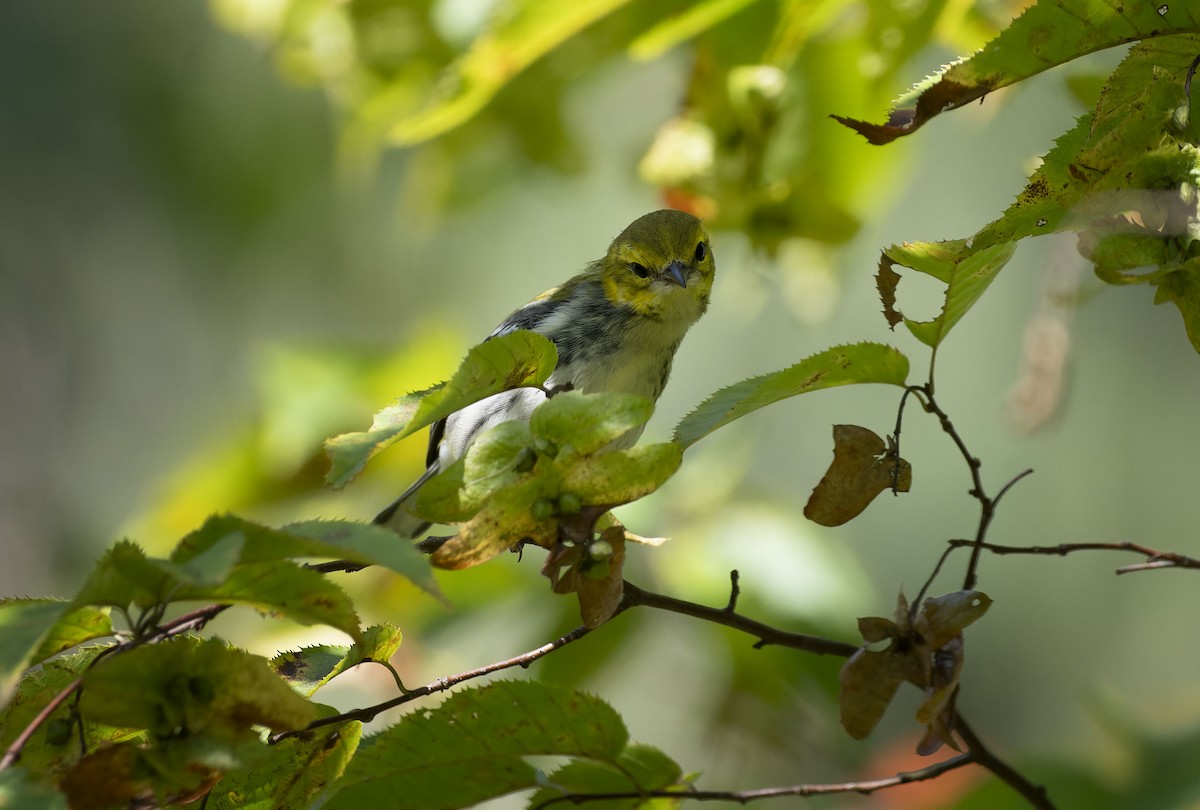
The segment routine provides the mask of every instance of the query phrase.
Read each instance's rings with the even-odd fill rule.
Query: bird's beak
[[[686,288],[686,271],[689,269],[687,265],[677,260],[673,260],[664,270],[663,275],[667,280],[676,284],[682,288]]]

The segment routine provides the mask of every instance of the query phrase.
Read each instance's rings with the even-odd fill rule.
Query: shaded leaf
[[[580,796],[597,793],[620,793],[667,790],[677,787],[682,793],[688,788],[679,765],[658,749],[647,745],[631,744],[621,754],[615,764],[600,763],[580,760],[572,761],[548,774],[545,781],[551,786],[542,788],[530,797],[527,807],[534,808],[565,793]],[[586,804],[605,810],[632,810],[639,808],[665,810],[678,806],[680,800],[640,799],[593,801]]]
[[[304,727],[317,716],[313,705],[297,694],[271,670],[265,658],[234,649],[215,639],[203,642],[191,637],[178,637],[159,644],[142,646],[100,661],[85,674],[80,705],[81,714],[92,720],[119,727],[146,729],[159,736],[174,733],[177,728],[196,733],[212,727],[237,731],[260,725],[276,730],[291,730]]]
[[[515,420],[501,423],[486,431],[473,442],[464,455],[448,468],[434,476],[421,486],[411,502],[411,509],[417,516],[439,523],[455,523],[468,520],[478,512],[495,491],[521,481],[523,472],[519,470],[522,460],[533,460],[533,439],[528,423]]]
[[[373,737],[361,747],[323,807],[327,810],[384,806],[398,810],[452,810],[537,784],[536,772],[523,758],[533,755],[584,757],[604,762],[615,762],[625,747],[628,735],[619,716],[599,699],[561,687],[532,682],[502,681],[457,693],[435,709],[408,715],[400,723]]]
[[[8,810],[68,810],[68,804],[66,795],[53,788],[32,779],[29,771],[21,767],[12,767],[0,772],[0,806]]]
[[[441,545],[431,556],[431,563],[440,568],[459,569],[483,563],[526,539],[542,545],[548,545],[553,541],[558,523],[550,517],[538,518],[533,507],[536,500],[557,497],[557,482],[543,478],[533,478],[498,492],[471,520],[461,526],[457,534]]]
[[[87,606],[73,608],[64,600],[7,598],[0,600],[0,680],[32,664],[36,664],[85,641],[112,635],[112,626],[107,609]]]
[[[842,385],[865,383],[882,383],[904,386],[909,368],[908,359],[896,349],[880,344],[866,342],[828,349],[781,371],[748,379],[719,390],[686,416],[675,428],[674,440],[686,448],[718,428],[760,408],[793,396]]]
[[[216,785],[205,804],[206,810],[304,810],[312,806],[313,799],[327,788],[341,775],[357,750],[362,734],[362,723],[352,721],[283,740],[272,746],[275,756],[268,766],[245,769],[225,777]],[[336,713],[328,707],[320,707],[322,718]]]
[[[554,344],[546,338],[526,330],[517,330],[488,340],[472,348],[450,381],[440,386],[404,397],[396,404],[378,413],[370,431],[344,434],[327,440],[326,449],[332,464],[326,480],[335,487],[343,486],[355,477],[372,457],[397,441],[464,407],[494,394],[514,388],[542,385],[554,369],[557,359]]]
[[[885,446],[883,439],[868,429],[853,425],[834,425],[833,432],[835,445],[833,462],[811,495],[804,509],[805,516],[821,525],[830,526],[841,525],[860,514],[882,491],[893,488],[897,492],[908,492],[911,486],[912,473],[910,464]]]

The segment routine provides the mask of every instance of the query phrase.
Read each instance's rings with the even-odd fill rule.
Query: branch
[[[954,723],[955,730],[969,749],[968,754],[970,759],[988,770],[1019,793],[1034,807],[1040,810],[1054,810],[1054,804],[1049,800],[1045,787],[1035,785],[1006,763],[993,754],[977,737],[960,714],[956,713]]]
[[[624,596],[621,609],[642,606],[681,614],[730,627],[757,637],[754,647],[759,648],[770,645],[792,648],[820,655],[832,655],[848,657],[858,651],[858,646],[821,637],[789,632],[758,622],[734,611],[738,590],[736,571],[731,574],[732,584],[730,602],[723,608],[709,607],[644,590],[627,581],[624,584]]]
[[[902,772],[891,776],[872,780],[826,784],[807,784],[743,791],[662,790],[584,794],[566,794],[549,799],[535,806],[532,810],[542,810],[555,804],[567,803],[578,805],[594,801],[632,799],[661,798],[698,801],[729,801],[744,804],[758,800],[793,796],[802,797],[846,793],[870,794],[883,789],[936,778],[948,772],[972,763],[972,755],[962,754],[915,771]]]
[[[972,481],[972,487],[968,494],[980,501],[981,513],[974,540],[969,542],[972,552],[964,578],[962,590],[974,590],[977,578],[976,572],[987,531],[994,516],[997,505],[1015,484],[1033,472],[1029,468],[1008,481],[994,498],[986,495],[980,471],[982,464],[981,460],[972,454],[945,411],[938,404],[933,394],[933,386],[931,382],[922,386],[908,386],[901,400],[894,437],[898,445],[901,419],[908,394],[915,394],[924,409],[937,417],[943,430],[954,442],[968,466]],[[913,603],[914,609],[920,600]]]
[[[302,735],[321,727],[352,721],[368,722],[383,712],[428,695],[443,691],[461,683],[512,667],[526,668],[534,661],[581,638],[589,632],[588,628],[582,626],[559,638],[518,656],[437,680],[379,704],[319,719],[302,729],[277,733],[269,737],[269,743],[274,744],[288,738]]]
[[[1114,573],[1121,574],[1152,569],[1171,568],[1200,569],[1200,560],[1173,552],[1161,551],[1128,541],[1121,541],[1112,543],[1069,543],[1052,546],[1013,546],[984,543],[978,544],[979,548],[1000,555],[1020,554],[1054,556],[1061,556],[1080,551],[1123,551],[1144,555],[1146,562],[1120,567]],[[972,541],[955,539],[948,541],[950,548],[977,545]]]

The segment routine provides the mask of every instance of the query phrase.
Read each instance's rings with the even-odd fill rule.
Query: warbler
[[[587,392],[620,392],[636,394],[657,400],[668,380],[674,356],[687,330],[706,312],[715,275],[715,265],[708,234],[698,218],[677,210],[658,210],[636,219],[611,242],[604,257],[589,264],[583,272],[541,295],[508,316],[489,336],[496,337],[522,328],[548,337],[557,348],[557,364],[543,388],[520,388],[496,394],[457,411],[431,427],[425,473],[374,519],[377,524],[387,525],[406,537],[415,538],[430,525],[405,510],[404,505],[429,478],[458,460],[481,432],[508,420],[527,420],[535,407],[545,400],[546,390],[571,389]],[[640,427],[619,438],[612,449],[633,446],[642,431]]]

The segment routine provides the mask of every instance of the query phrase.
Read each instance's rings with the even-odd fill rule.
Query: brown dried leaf
[[[883,308],[883,313],[890,328],[893,328],[903,320],[903,315],[896,308],[896,292],[901,276],[893,269],[895,262],[886,253],[882,253],[876,278],[876,285]]]
[[[963,629],[981,617],[990,607],[992,600],[986,594],[976,591],[960,591],[925,600],[921,612],[914,624],[914,628],[925,640],[927,647],[931,650],[937,650],[951,643],[955,637],[960,636]]]
[[[885,446],[883,439],[868,429],[854,425],[834,425],[833,432],[835,444],[833,462],[807,502],[803,513],[811,520],[825,526],[839,526],[857,516],[883,491],[895,487],[895,491],[906,492],[911,488],[912,473],[910,464]]]
[[[619,606],[623,597],[623,563],[625,555],[625,533],[623,528],[613,527],[603,532],[602,539],[612,546],[612,555],[607,559],[608,571],[606,576],[599,579],[589,576],[584,566],[589,563],[593,566],[605,565],[603,561],[586,561],[576,568],[581,572],[578,578],[577,595],[579,600],[581,616],[586,627],[595,628],[607,621],[615,612]]]
[[[862,739],[870,734],[889,705],[901,683],[919,674],[920,665],[910,648],[903,652],[897,651],[900,646],[895,643],[887,650],[878,652],[862,649],[850,657],[840,672],[840,717],[842,725],[853,738]]]

